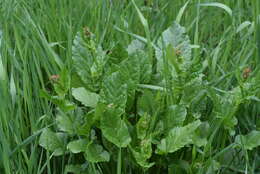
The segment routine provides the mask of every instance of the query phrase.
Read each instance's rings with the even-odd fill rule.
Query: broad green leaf
[[[76,109],[76,105],[74,103],[67,100],[63,100],[59,101],[62,102],[58,104],[59,108],[65,112],[68,112],[73,110]]]
[[[101,102],[108,105],[113,105],[122,110],[122,112],[124,112],[127,100],[127,84],[123,83],[122,77],[119,72],[115,72],[105,78],[103,83],[103,87],[101,91],[100,98],[101,96]]]
[[[179,74],[181,73],[181,69],[180,65],[183,63],[181,62],[182,60],[178,58],[177,54],[177,50],[175,50],[173,46],[170,43],[166,48],[166,59],[172,66],[173,67],[174,67],[175,72]]]
[[[135,58],[136,56],[138,60],[135,66],[140,66],[140,83],[147,83],[150,81],[152,72],[152,65],[149,58],[148,54],[145,51],[144,44],[138,40],[133,40],[130,44],[127,49],[129,55],[129,59],[137,59]]]
[[[137,56],[130,56],[129,58],[123,61],[120,65],[120,72],[122,75],[122,80],[123,80],[128,84],[132,86],[128,87],[131,91],[131,88],[136,88],[136,85],[139,83],[140,79],[140,58]],[[129,84],[128,80],[132,80],[134,84]]]
[[[66,165],[65,170],[65,174],[69,173],[80,174],[81,174],[82,169],[81,165]]]
[[[136,40],[134,40],[128,45],[127,50],[128,54],[130,55],[135,53],[139,51],[140,50],[144,50],[144,45],[145,47],[144,43],[140,42],[142,41]]]
[[[197,133],[194,133],[193,137],[192,135],[192,140],[193,144],[194,144],[199,147],[204,146],[208,143],[207,139],[205,138],[200,137]]]
[[[74,132],[73,121],[68,115],[64,114],[59,113],[61,114],[57,115],[56,119],[58,127],[60,130],[68,133],[73,134]]]
[[[149,57],[147,53],[141,50],[137,52],[135,52],[137,53],[133,55],[138,58],[138,61],[140,65],[140,83],[145,84],[145,83],[149,83],[151,79],[152,71],[152,65],[149,59]]]
[[[239,108],[239,107],[243,100],[243,96],[242,93],[243,93],[239,87],[237,87],[226,93],[222,95],[216,95],[215,98],[218,99],[214,101],[214,106],[215,104],[214,111],[216,113],[216,117],[222,120],[222,124],[224,125],[224,128],[228,130],[231,135],[234,135],[234,129],[238,121],[236,117],[236,113]]]
[[[101,46],[99,45],[98,45],[94,52],[95,53],[94,58],[94,62],[91,68],[91,73],[92,77],[95,81],[97,83],[96,79],[97,80],[101,79],[103,78],[99,78],[103,76],[103,73],[105,65],[108,59],[106,55],[106,54],[105,50],[104,52]]]
[[[42,133],[40,137],[39,142],[40,146],[41,146],[47,150],[54,152],[54,155],[57,156],[62,155],[64,152],[63,143],[57,134],[51,131],[50,129],[46,128]]]
[[[71,86],[69,85],[71,85],[71,81],[70,76],[67,69],[63,69],[58,77],[57,82],[54,82],[54,88],[56,93],[60,96],[65,96],[68,92]]]
[[[93,80],[91,76],[91,67],[93,63],[93,58],[90,51],[87,46],[87,45],[80,34],[81,33],[78,33],[75,38],[73,42],[72,53],[73,64],[79,76],[82,80],[87,86],[90,90],[94,90],[94,84]]]
[[[137,137],[140,139],[144,139],[146,136],[147,132],[149,128],[149,124],[151,119],[150,117],[151,116],[146,113],[144,113],[138,121],[136,126],[137,132]]]
[[[127,104],[127,108],[131,108],[134,102],[135,98],[135,92],[139,83],[147,83],[150,81],[152,72],[152,65],[147,54],[147,53],[140,49],[136,49],[134,53],[130,54],[128,58],[120,64],[120,74],[122,75],[122,79],[124,80],[127,85],[127,91],[128,95]]]
[[[210,131],[210,127],[208,122],[202,122],[198,128],[197,128],[192,137],[193,144],[194,144],[199,147],[204,146],[206,145],[208,141],[207,140],[208,134]]]
[[[218,161],[214,160],[210,160],[207,164],[206,168],[207,166],[207,169],[206,174],[216,173],[216,171],[218,171],[221,167],[220,163]]]
[[[171,130],[173,128],[177,126],[182,126],[187,114],[187,111],[185,107],[181,105],[172,105],[170,106],[169,106],[166,112],[165,119],[165,124],[167,128],[167,130]]]
[[[92,142],[88,144],[87,149],[85,152],[85,157],[87,161],[95,163],[100,162],[108,162],[110,159],[110,154],[106,151],[105,151],[101,145],[95,144]]]
[[[74,88],[72,89],[72,93],[73,97],[79,101],[83,104],[88,107],[92,107],[95,108],[99,99],[99,95],[98,94],[87,91],[85,88],[81,87],[79,88]]]
[[[81,108],[77,108],[77,109],[68,113],[64,113],[61,111],[58,112],[56,119],[58,128],[62,131],[66,132],[70,134],[74,134],[78,132],[78,131],[82,126],[84,122],[84,113]]]
[[[81,124],[76,127],[78,127],[77,132],[78,134],[83,135],[87,135],[89,134],[92,127],[96,123],[97,119],[98,121],[99,119],[96,113],[95,112],[100,109],[98,108],[96,108],[96,110],[91,111],[87,113],[84,117],[84,119]],[[99,105],[96,106],[99,107]]]
[[[87,139],[80,139],[78,140],[72,141],[67,145],[67,149],[69,149],[72,153],[76,153],[85,152],[87,148],[88,143]]]
[[[112,143],[119,147],[125,147],[131,142],[131,138],[129,132],[128,133],[128,128],[124,120],[121,119],[122,113],[121,109],[119,109],[114,106],[108,105],[106,109],[106,110],[101,118],[101,126],[102,132],[105,138]]]
[[[102,82],[105,64],[106,64],[108,58],[107,57],[105,51],[102,50],[101,46],[99,46],[92,40],[84,40],[80,33],[78,33],[75,38],[73,42],[72,50],[72,54],[73,66],[81,79],[84,83],[86,88],[91,91],[95,92],[99,90]]]
[[[157,91],[156,93],[150,90],[144,90],[144,91],[143,95],[139,98],[138,97],[137,106],[137,110],[139,115],[144,115],[142,114],[147,113],[151,115],[155,113],[157,108],[158,108],[159,104],[159,100],[158,102],[156,98]]]
[[[155,144],[159,144],[163,135],[165,131],[165,126],[162,120],[159,120],[156,124],[155,128],[151,134],[152,138],[153,136],[152,143]]]
[[[151,140],[149,139],[145,139],[141,140],[139,144],[137,145],[139,146],[131,147],[130,148],[135,159],[137,163],[141,166],[145,168],[149,168],[153,166],[156,163],[150,163],[147,161],[152,155],[152,149]]]
[[[140,79],[140,62],[139,57],[134,56],[130,56],[129,58],[123,61],[120,65],[120,70],[119,72],[121,76],[122,80],[121,84],[122,83],[128,84],[127,85],[127,103],[126,108],[127,108],[131,109],[135,99],[135,92],[137,88],[137,84],[139,83]]]
[[[181,104],[192,107],[191,108],[191,110],[196,112],[197,110],[201,110],[201,108],[204,108],[203,102],[205,101],[206,93],[205,86],[206,86],[202,79],[203,77],[200,73],[198,76],[194,78],[187,82],[186,83],[183,87],[183,96],[181,100]],[[196,91],[198,92],[193,92]]]
[[[157,42],[158,48],[156,49],[157,67],[159,71],[162,71],[163,69],[163,50],[169,46],[170,45],[172,46],[174,51],[175,51],[175,55],[179,55],[179,61],[182,62],[180,65],[188,69],[191,63],[191,47],[189,37],[186,35],[185,28],[179,25],[178,23],[174,22],[172,26],[167,29],[163,32],[161,37],[159,38]]]
[[[251,150],[259,146],[260,146],[260,131],[259,131],[254,130],[249,133],[250,134],[244,135],[240,135],[236,136],[235,141],[237,143],[241,145],[247,150]]]
[[[72,73],[71,71],[71,88],[75,88],[84,87],[85,85],[85,84],[80,77],[74,70]]]
[[[161,154],[173,153],[174,152],[180,149],[186,145],[191,144],[193,143],[192,138],[193,135],[195,130],[200,126],[201,122],[200,121],[196,121],[194,122],[182,127],[178,127],[174,128],[171,130],[170,131],[166,137],[161,140],[160,144],[157,145],[157,148],[156,153]]]

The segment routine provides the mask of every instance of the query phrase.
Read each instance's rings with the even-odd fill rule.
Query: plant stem
[[[121,148],[119,148],[118,154],[117,167],[117,174],[121,174],[122,163],[121,159],[122,161],[121,156]]]

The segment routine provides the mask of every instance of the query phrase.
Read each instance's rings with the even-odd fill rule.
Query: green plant
[[[0,173],[36,174],[85,173],[193,173],[200,174],[211,173],[236,174],[243,173],[258,174],[260,169],[259,138],[259,52],[259,0],[198,0],[188,1],[150,0],[144,1],[122,0],[79,0],[75,1],[63,0],[1,0],[0,6],[0,46]]]
[[[121,173],[122,165],[134,172],[141,170],[148,172],[154,168],[159,168],[159,172],[170,170],[183,170],[189,173],[199,172],[205,173],[220,170],[220,164],[212,155],[211,149],[216,146],[213,141],[218,130],[224,128],[226,136],[235,134],[235,126],[237,122],[235,115],[241,104],[249,99],[255,92],[253,82],[249,83],[241,82],[240,86],[236,87],[225,93],[218,93],[214,85],[210,84],[201,70],[202,64],[193,61],[191,57],[192,48],[189,38],[185,33],[185,29],[175,22],[161,34],[157,42],[153,44],[156,54],[156,71],[151,70],[154,66],[149,58],[149,52],[142,41],[133,40],[127,48],[128,56],[119,63],[115,63],[96,41],[94,35],[87,35],[83,32],[79,32],[74,39],[72,51],[73,57],[73,67],[75,72],[71,77],[65,69],[60,75],[60,79],[53,84],[56,95],[51,96],[45,92],[44,96],[57,106],[55,113],[56,117],[55,132],[49,129],[44,130],[40,138],[40,145],[52,152],[53,155],[65,155],[71,153],[83,155],[88,163],[110,162],[112,164],[117,164],[117,169],[111,169],[110,174],[114,171]],[[245,140],[246,146],[254,147],[258,146],[257,141]],[[173,162],[184,162],[186,167],[179,165],[169,165]],[[209,101],[213,103],[211,107],[201,105]],[[198,164],[206,162],[206,167],[198,168]],[[195,162],[189,163],[189,158],[194,158]],[[259,132],[254,132],[254,136],[259,136]],[[70,91],[75,100],[70,98]],[[207,113],[210,109],[212,113]]]

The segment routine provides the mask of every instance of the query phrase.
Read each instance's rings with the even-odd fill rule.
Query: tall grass
[[[82,30],[86,25],[94,33],[104,48],[108,50],[113,49],[112,55],[116,62],[120,62],[126,54],[123,50],[134,37],[130,34],[136,34],[145,37],[150,44],[150,58],[153,54],[151,42],[158,38],[159,34],[169,26],[176,18],[180,10],[187,1],[183,0],[149,0],[151,6],[144,6],[143,1],[135,1],[136,8],[131,1],[104,0],[100,1],[90,0],[79,0],[75,1],[67,0],[1,0],[0,5],[0,37],[1,41],[0,50],[0,173],[13,174],[38,174],[42,173],[55,174],[63,173],[67,162],[74,164],[78,159],[72,156],[68,157],[53,157],[38,145],[38,138],[43,128],[53,124],[53,106],[45,99],[40,97],[40,90],[49,88],[49,77],[60,72],[65,67],[71,71],[72,41],[77,31]],[[187,5],[180,20],[180,24],[186,27],[189,35],[194,45],[200,45],[193,52],[193,58],[198,62],[203,62],[202,70],[206,75],[209,82],[215,86],[215,90],[225,92],[242,83],[241,75],[244,69],[249,67],[253,70],[252,75],[259,79],[260,41],[260,2],[256,0],[218,0],[218,2],[225,4],[232,9],[232,17],[222,8],[201,6],[199,4],[207,2],[214,2],[211,0],[191,0]],[[203,152],[194,152],[194,165],[198,165],[197,160],[207,165],[227,150],[232,142],[227,132],[221,124],[217,127],[214,118],[210,118],[213,135],[207,149]],[[237,111],[238,124],[236,128],[238,132],[245,133],[260,126],[259,119],[260,107],[259,102],[248,102]],[[236,173],[246,172],[252,174],[259,171],[260,156],[259,151],[249,152],[245,150],[230,155],[239,155],[240,161],[236,161],[241,168],[234,168],[232,161],[228,162],[224,169],[217,173],[227,173],[231,172]],[[100,164],[90,166],[89,173],[99,173],[109,171],[109,166]],[[117,173],[126,171],[124,164],[119,161]],[[148,25],[139,20],[141,13],[147,20]],[[198,159],[196,153],[204,153],[204,159]],[[243,23],[247,21],[249,25],[243,25]],[[202,174],[206,172],[202,170],[198,173]],[[135,10],[140,8],[140,14]],[[233,161],[238,160],[234,156]]]

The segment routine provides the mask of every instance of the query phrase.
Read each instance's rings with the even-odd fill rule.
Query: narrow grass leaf
[[[252,23],[250,21],[246,21],[242,23],[237,27],[236,33],[239,33],[240,32],[251,25]]]
[[[198,4],[201,6],[210,7],[216,7],[220,8],[224,10],[232,17],[232,9],[226,5],[222,3],[216,2],[210,2],[208,3],[202,3]]]
[[[179,11],[179,12],[176,18],[176,22],[179,23],[180,23],[181,19],[186,8],[190,1],[191,0],[188,0]]]

